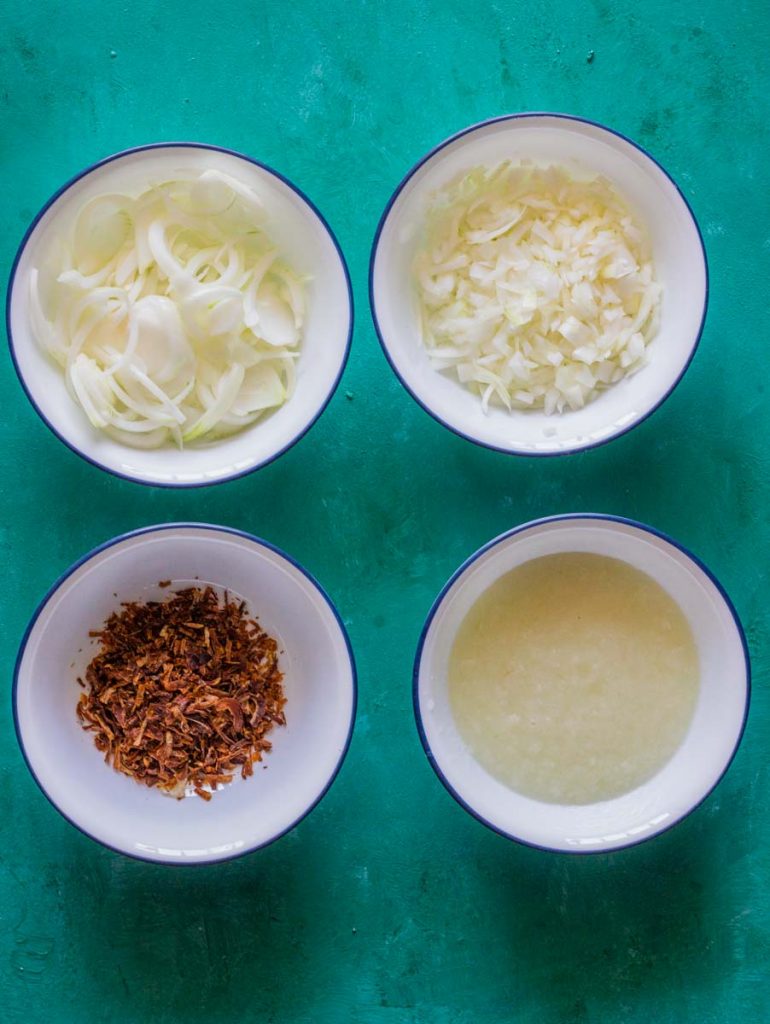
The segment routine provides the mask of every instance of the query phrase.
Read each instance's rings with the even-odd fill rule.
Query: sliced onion
[[[281,259],[264,230],[265,209],[253,189],[217,170],[184,175],[149,188],[139,196],[103,195],[89,200],[79,212],[70,238],[59,239],[48,251],[44,268],[34,267],[29,278],[30,322],[39,344],[64,368],[67,388],[94,426],[122,443],[144,448],[216,438],[243,428],[287,400],[292,391],[305,313],[305,284]]]
[[[214,428],[221,418],[229,412],[237,397],[245,376],[245,372],[242,365],[235,363],[223,374],[215,391],[213,401],[199,419],[183,436],[183,441],[191,441],[206,434]]]

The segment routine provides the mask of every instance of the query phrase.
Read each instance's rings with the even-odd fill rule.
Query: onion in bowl
[[[35,338],[64,370],[66,385],[93,425],[128,446],[146,448],[216,439],[236,432],[285,402],[292,392],[305,312],[304,282],[282,258],[265,230],[263,203],[253,189],[220,170],[211,169],[156,183],[137,195],[113,193],[93,197],[81,208],[69,236],[52,245],[29,275],[31,321]]]
[[[435,368],[456,372],[457,378],[480,396],[485,412],[493,402],[507,409],[542,409],[547,414],[582,408],[602,391],[645,366],[647,347],[658,331],[662,287],[656,279],[649,238],[615,188],[604,176],[577,178],[558,165],[540,167],[528,162],[503,161],[492,167],[478,167],[459,176],[434,195],[428,212],[424,242],[415,259],[422,341]]]

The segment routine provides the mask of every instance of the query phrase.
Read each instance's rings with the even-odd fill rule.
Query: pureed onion
[[[437,193],[428,212],[425,242],[415,259],[422,339],[435,369],[449,370],[481,397],[485,412],[492,402],[509,410],[541,408],[548,414],[582,407],[600,392],[645,365],[648,345],[657,332],[662,288],[656,280],[649,239],[613,186],[603,177],[578,179],[559,166],[538,167],[530,163],[506,161],[492,168],[476,167]]]
[[[79,211],[70,236],[59,240],[29,276],[32,330],[38,342],[63,369],[68,389],[93,424],[116,440],[133,447],[152,448],[165,444],[215,440],[239,430],[285,402],[292,392],[305,314],[305,282],[283,261],[264,228],[265,210],[254,190],[230,176],[214,169],[153,184],[139,195],[107,194],[91,199]]]

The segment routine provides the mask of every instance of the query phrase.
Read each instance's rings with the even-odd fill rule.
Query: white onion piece
[[[149,295],[138,300],[133,307],[137,328],[137,340],[133,359],[153,381],[162,385],[182,378],[187,379],[194,373],[195,357],[191,346],[185,333],[183,323],[176,304],[167,296]]]
[[[58,325],[52,324],[46,317],[42,307],[39,291],[39,273],[37,268],[33,268],[30,273],[30,287],[29,291],[30,315],[32,330],[38,341],[49,354],[62,366],[66,366],[67,360],[67,349],[63,339],[63,334]]]
[[[216,422],[229,412],[237,397],[245,376],[245,370],[241,364],[235,363],[223,374],[214,391],[214,399],[200,418],[183,436],[183,441],[190,441],[206,434]]]
[[[286,396],[286,389],[279,373],[274,366],[262,363],[252,367],[246,371],[242,386],[230,410],[233,414],[243,416],[282,404]]]
[[[263,221],[265,214],[265,209],[260,199],[254,191],[250,188],[231,176],[213,169],[205,172],[201,175],[199,181],[200,185],[210,187],[214,185],[219,187],[221,196],[223,188],[229,188],[247,209],[254,223],[259,224]]]
[[[80,211],[75,226],[72,247],[74,261],[84,275],[93,274],[108,264],[123,247],[131,231],[131,211],[133,204],[129,198],[119,195],[101,195],[86,203]]]
[[[190,192],[190,200],[193,210],[200,214],[210,216],[225,212],[233,204],[235,197],[232,188],[219,177],[213,177],[205,171],[198,180],[193,183]]]
[[[297,344],[298,338],[295,315],[291,307],[277,295],[264,281],[258,289],[254,303],[256,322],[251,329],[257,338],[274,347],[291,347]]]
[[[647,347],[657,333],[662,289],[655,276],[649,239],[611,184],[601,177],[578,181],[562,168],[504,162],[490,169],[476,168],[437,193],[428,214],[425,243],[416,256],[414,268],[419,302],[422,341],[436,370],[451,371],[480,397],[485,413],[493,404],[511,409],[544,409],[547,414],[581,408],[603,390],[646,365]]]
[[[92,198],[79,210],[70,236],[52,243],[42,266],[31,269],[29,281],[30,322],[35,339],[64,370],[68,390],[93,425],[121,443],[143,448],[215,439],[237,431],[285,402],[292,392],[305,315],[305,283],[280,258],[264,229],[265,208],[253,189],[219,171],[211,170],[155,185],[136,197],[112,194]]]

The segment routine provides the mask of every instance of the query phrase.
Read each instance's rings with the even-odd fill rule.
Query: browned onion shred
[[[181,797],[189,787],[203,799],[210,800],[212,788],[231,782],[237,770],[245,778],[253,774],[253,766],[272,746],[266,737],[275,725],[285,725],[283,677],[278,665],[278,643],[248,616],[245,603],[219,597],[213,587],[183,589],[162,602],[126,603],[92,634],[101,647],[86,669],[86,690],[79,698],[76,712],[85,730],[92,732],[95,744],[115,769],[150,787],[157,787]]]

